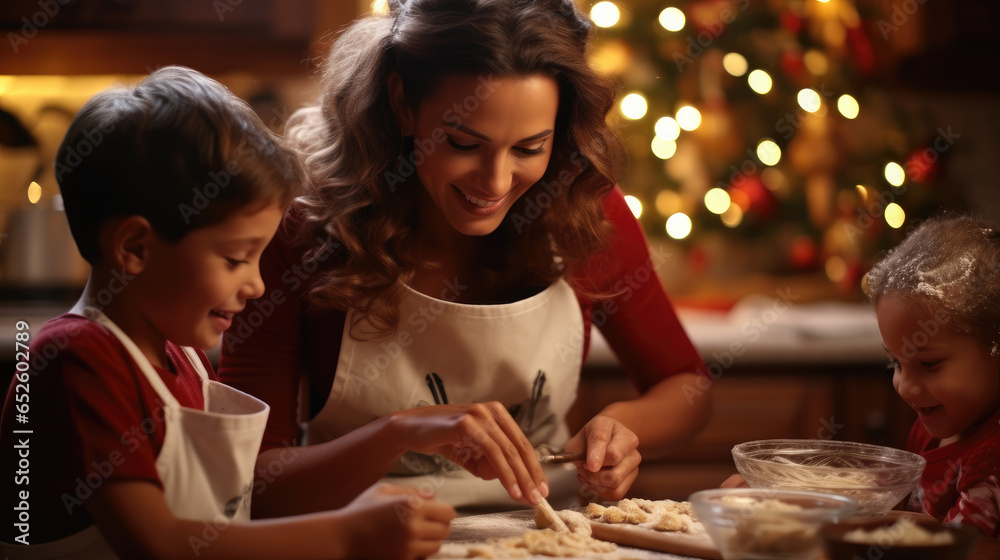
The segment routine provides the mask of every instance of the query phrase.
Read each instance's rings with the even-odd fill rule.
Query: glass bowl
[[[836,522],[849,516],[856,510],[856,503],[849,498],[826,493],[792,490],[737,488],[722,488],[695,492],[689,498],[694,512],[725,560],[813,560],[821,552],[821,543],[818,531],[824,524]]]
[[[824,440],[773,439],[747,442],[733,447],[732,454],[736,468],[751,488],[773,488],[796,489],[826,492],[850,497],[858,503],[858,515],[876,516],[884,514],[901,501],[919,481],[927,461],[917,454],[893,448],[862,443]]]
[[[975,527],[945,525],[930,516],[916,514],[920,517],[910,517],[912,524],[908,526],[901,525],[902,518],[898,516],[860,517],[826,525],[819,530],[827,556],[831,560],[847,560],[875,558],[882,560],[961,560],[967,557],[981,534]],[[950,542],[934,542],[942,539]]]

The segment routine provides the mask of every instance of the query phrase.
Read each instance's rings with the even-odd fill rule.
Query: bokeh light
[[[655,123],[654,128],[655,134],[665,140],[675,140],[680,136],[681,129],[677,121],[671,117],[662,117]]]
[[[600,1],[591,8],[590,16],[595,25],[599,27],[606,28],[614,26],[620,19],[621,14],[618,8],[613,2],[607,1]]]
[[[638,218],[642,215],[642,205],[641,201],[637,198],[631,195],[627,195],[624,197],[628,206],[635,217]]]
[[[752,90],[759,94],[766,94],[772,89],[772,80],[768,73],[761,70],[753,70],[748,77],[748,83]]]
[[[892,185],[898,187],[904,183],[905,179],[905,173],[901,165],[895,162],[889,162],[885,167],[884,174],[887,181]]]
[[[807,112],[814,113],[820,109],[821,103],[820,95],[814,90],[810,88],[804,88],[797,93],[797,101],[800,107]]]
[[[665,29],[673,32],[680,31],[684,27],[686,20],[684,13],[679,9],[675,7],[668,7],[659,14],[658,20],[661,26]]]
[[[726,71],[726,72],[735,77],[743,76],[748,70],[748,63],[745,57],[738,53],[732,52],[727,54],[723,58],[723,67]]]
[[[678,212],[670,216],[667,220],[665,226],[666,231],[669,236],[674,239],[684,239],[691,233],[692,227],[692,221],[687,215],[682,212]]]
[[[27,190],[27,195],[28,199],[31,204],[36,204],[40,200],[42,192],[41,186],[36,182],[32,181],[29,186]]]
[[[635,93],[624,96],[620,104],[620,110],[625,117],[634,120],[642,118],[646,114],[648,106],[645,98],[642,95]]]
[[[731,205],[731,199],[729,195],[725,190],[716,187],[707,191],[704,197],[704,202],[707,209],[714,214],[723,214],[728,210]]]
[[[763,164],[771,166],[775,165],[780,161],[781,155],[780,147],[773,140],[763,140],[758,145],[756,150],[757,156]]]
[[[887,205],[884,214],[885,222],[891,227],[897,229],[901,228],[906,220],[905,212],[901,206],[894,202]]]
[[[677,111],[676,120],[680,128],[684,130],[691,131],[696,129],[700,126],[702,119],[700,112],[693,106],[683,106]]]
[[[658,158],[664,160],[671,158],[677,152],[677,143],[673,140],[667,140],[656,134],[651,142],[651,152]]]
[[[837,104],[839,112],[845,117],[852,120],[858,116],[860,109],[859,104],[855,98],[847,94],[843,94],[838,100]]]

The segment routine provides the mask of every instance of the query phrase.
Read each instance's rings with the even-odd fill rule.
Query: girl
[[[997,276],[1000,266],[1000,232],[992,224],[969,217],[942,217],[926,220],[867,274],[865,289],[875,306],[883,343],[890,356],[894,389],[918,414],[906,447],[928,459],[926,469],[909,502],[908,509],[932,515],[941,521],[971,524],[993,539],[1000,537],[1000,283]]]
[[[304,460],[281,473],[256,504],[272,513],[329,507],[344,501],[330,474],[353,485],[368,483],[391,471],[398,482],[438,489],[438,497],[455,505],[478,506],[512,500],[533,504],[552,491],[566,497],[581,483],[592,496],[620,499],[634,481],[642,455],[657,456],[695,434],[707,420],[709,380],[661,285],[640,228],[614,184],[622,169],[623,149],[604,121],[614,102],[614,87],[594,73],[585,55],[592,25],[571,0],[394,0],[388,11],[358,20],[334,45],[323,70],[320,103],[293,116],[287,133],[305,155],[309,186],[264,256],[262,274],[288,301],[249,334],[224,345],[221,372],[226,381],[271,403],[273,410],[260,461],[304,440],[297,406],[301,380],[307,391],[301,414],[306,421]],[[565,417],[574,400],[592,325],[602,330],[641,395],[610,405],[572,435]],[[587,454],[574,468],[542,470],[533,449],[543,444]],[[350,431],[383,442],[382,447],[361,447]]]

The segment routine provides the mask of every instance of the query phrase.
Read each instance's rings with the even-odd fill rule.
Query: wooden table
[[[536,529],[533,519],[534,512],[528,509],[515,511],[466,516],[455,519],[452,523],[452,531],[440,552],[430,558],[460,558],[465,556],[466,545],[480,543],[492,538],[501,538],[516,537],[527,531]],[[619,545],[618,550],[599,558],[610,560],[624,559],[649,560],[698,560],[694,557],[653,551]],[[973,552],[964,560],[1000,560],[1000,541],[981,538]],[[538,556],[533,558],[542,559],[547,557]]]

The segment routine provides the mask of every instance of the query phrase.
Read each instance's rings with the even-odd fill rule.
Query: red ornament
[[[918,149],[911,153],[907,159],[904,168],[909,178],[916,182],[926,182],[937,175],[939,168],[940,153],[932,147],[927,147]]]
[[[735,178],[728,188],[731,199],[736,203],[739,204],[746,214],[752,215],[761,220],[767,220],[772,217],[777,209],[777,202],[773,193],[767,189],[757,175],[752,175]]]
[[[817,242],[807,235],[800,235],[792,240],[789,252],[789,264],[794,268],[800,270],[810,268],[816,263],[819,253],[819,248]]]
[[[800,17],[790,12],[785,12],[780,17],[781,26],[795,34],[797,34],[804,28],[804,20]]]

